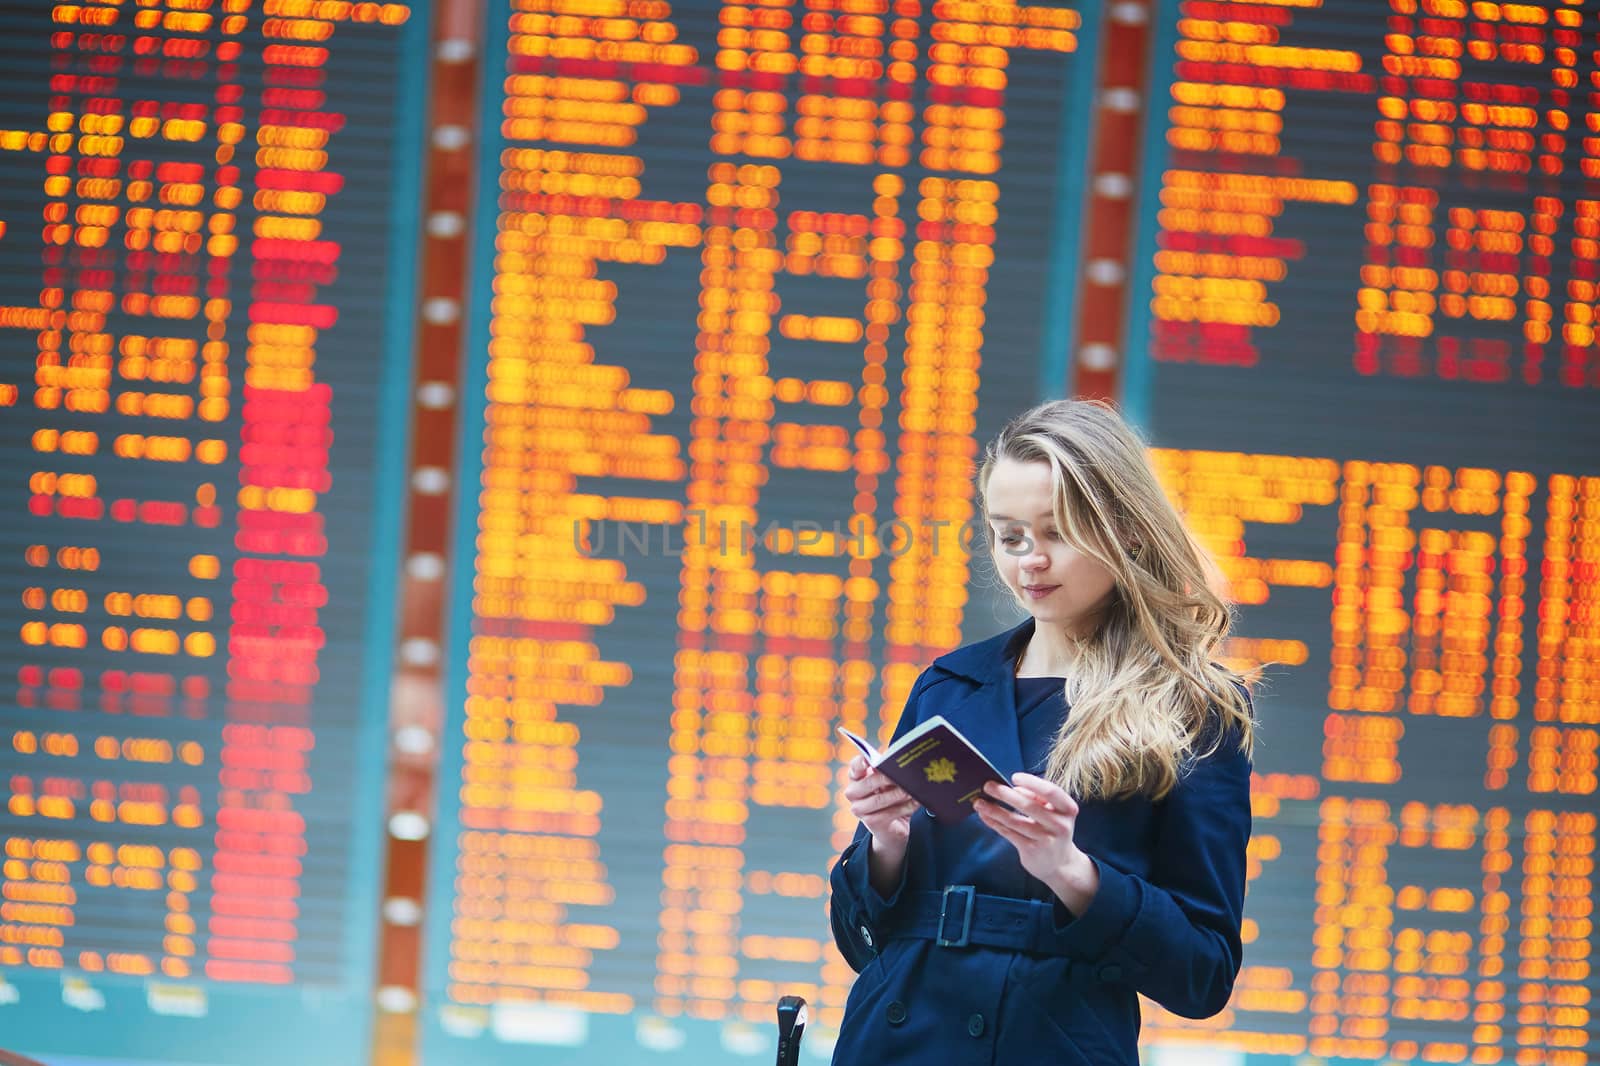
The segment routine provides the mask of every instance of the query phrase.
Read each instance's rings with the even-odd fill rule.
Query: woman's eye
[[[997,542],[1003,545],[1009,545],[1022,542],[1025,538],[1019,534],[1013,533],[1004,533],[1002,534],[997,534]],[[1049,539],[1058,541],[1062,539],[1061,535],[1055,530],[1048,530],[1044,535]]]

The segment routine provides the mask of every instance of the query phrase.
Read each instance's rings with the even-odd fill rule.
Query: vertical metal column
[[[469,271],[469,222],[479,178],[475,151],[484,17],[482,0],[436,0],[432,11],[430,85],[423,215],[415,372],[411,395],[409,476],[402,572],[397,604],[400,615],[390,701],[390,769],[386,801],[387,835],[373,1050],[374,1066],[409,1066],[417,1060],[417,1014],[421,998],[421,925],[444,709],[443,689],[451,544],[452,490],[456,476],[459,402],[463,373],[464,321]]]
[[[1137,170],[1148,102],[1144,94],[1151,47],[1152,0],[1114,0],[1107,9],[1098,67],[1095,134],[1089,158],[1084,259],[1077,304],[1079,313],[1072,355],[1070,396],[1116,399],[1126,354],[1124,350],[1130,295],[1128,288],[1129,264],[1137,231]]]

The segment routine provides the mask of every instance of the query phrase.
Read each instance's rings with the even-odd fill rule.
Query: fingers
[[[868,825],[869,831],[875,831],[872,826],[876,825],[880,828],[884,825],[911,818],[921,806],[916,800],[908,800],[901,803],[888,805],[872,812],[857,816],[859,820]]]
[[[880,782],[861,779],[855,779],[848,782],[842,792],[845,797],[852,800],[860,798],[879,790]]]
[[[868,825],[868,829],[876,835],[885,827],[903,819],[909,819],[921,805],[901,788],[886,777],[871,768],[864,756],[858,756],[847,766],[851,780],[843,790],[843,795],[848,802],[852,816]]]
[[[1038,818],[1050,813],[1054,810],[1038,800],[1033,793],[1007,785],[991,781],[985,784],[984,791],[989,798],[1002,802],[1032,817]]]
[[[1030,788],[1017,788],[991,781],[985,784],[985,795],[992,800],[1003,802],[1016,810],[1021,818],[1041,831],[1054,835],[1071,835],[1073,828],[1073,815],[1060,810],[1055,804],[1044,801]]]
[[[1015,845],[1035,844],[1049,834],[1047,828],[1027,816],[1008,811],[991,800],[978,799],[973,806],[984,823]]]
[[[851,811],[860,820],[880,815],[884,812],[894,809],[906,808],[907,815],[921,805],[898,788],[881,790],[851,804]]]
[[[1078,804],[1063,788],[1047,779],[1031,774],[1019,772],[1013,775],[1012,783],[1020,790],[1032,793],[1037,797],[1039,802],[1069,817],[1075,817],[1078,812]]]
[[[899,797],[889,792],[885,791],[865,797],[851,804],[851,810],[859,818],[873,815],[888,808],[900,805],[905,802],[905,797]]]
[[[884,775],[873,772],[861,779],[853,781],[846,785],[843,791],[845,798],[853,802],[879,792],[890,791],[905,795],[904,791]]]

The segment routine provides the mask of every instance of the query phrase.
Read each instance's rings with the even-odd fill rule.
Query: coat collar
[[[1034,628],[1034,619],[1030,616],[1011,628],[984,640],[957,648],[933,659],[933,666],[978,683],[977,687],[943,708],[942,713],[976,745],[1008,780],[1018,771],[1028,769],[1023,760],[1015,697],[1015,663]]]
[[[1022,650],[1035,629],[1035,619],[1029,615],[1015,626],[984,640],[961,646],[935,658],[933,664],[947,671],[983,684],[1004,682],[1008,687],[1015,675],[1015,665]]]

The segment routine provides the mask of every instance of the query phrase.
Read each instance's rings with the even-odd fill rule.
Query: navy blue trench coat
[[[848,996],[832,1062],[840,1066],[1135,1066],[1141,993],[1182,1017],[1205,1018],[1225,1007],[1242,960],[1241,921],[1251,820],[1248,759],[1227,739],[1212,756],[1193,762],[1164,800],[1082,801],[1074,839],[1099,868],[1099,890],[1083,914],[1073,915],[1045,885],[1024,870],[1013,846],[974,817],[942,825],[921,809],[914,815],[902,879],[886,899],[869,884],[866,829],[861,824],[831,871],[830,917],[836,945],[858,975]],[[938,713],[956,725],[1005,774],[1042,771],[1053,728],[1021,729],[1014,700],[1015,664],[1035,626],[1031,617],[1010,630],[941,655],[917,677],[895,735]]]

